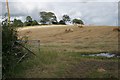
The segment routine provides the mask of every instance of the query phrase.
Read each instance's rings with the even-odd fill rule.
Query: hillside
[[[115,27],[107,26],[94,26],[92,27],[86,26],[82,28],[80,28],[76,26],[54,26],[50,27],[46,27],[36,28],[31,28],[27,29],[19,30],[19,36],[23,36],[26,35],[29,37],[29,40],[40,40],[42,45],[43,43],[48,45],[52,44],[53,45],[64,45],[63,47],[64,49],[65,45],[68,50],[69,48],[74,50],[81,51],[95,51],[93,50],[98,51],[117,51],[118,49],[118,33],[117,31],[113,31],[113,28]],[[65,29],[69,29],[67,28],[72,28],[73,30],[73,32],[65,32]]]

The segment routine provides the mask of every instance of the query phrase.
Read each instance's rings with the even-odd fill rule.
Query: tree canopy
[[[32,22],[32,17],[31,16],[27,16],[26,18],[26,22]]]
[[[44,12],[40,12],[40,19],[41,17],[40,22],[43,24],[52,24],[52,22],[57,22],[57,18],[53,12],[48,12],[42,11]]]
[[[36,20],[32,20],[32,17],[31,16],[27,16],[26,19],[26,21],[24,23],[25,26],[31,26],[38,25],[38,22]]]
[[[31,25],[38,25],[38,23],[35,19],[34,22],[33,20]]]
[[[60,24],[65,25],[66,24],[64,20],[60,20],[59,23]]]
[[[63,15],[62,17],[63,21],[67,22],[70,21],[70,17],[67,15]]]
[[[73,19],[72,22],[74,24],[84,24],[84,22],[82,20],[78,19]]]
[[[18,19],[14,19],[13,24],[13,26],[18,27],[22,27],[23,25],[23,23],[20,19],[16,20]]]

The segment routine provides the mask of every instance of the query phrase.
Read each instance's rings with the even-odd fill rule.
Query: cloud
[[[120,1],[118,4],[118,25],[120,25]]]
[[[103,0],[100,0],[102,1],[103,1],[104,2],[99,2],[101,1],[99,0],[74,0],[76,2],[72,2],[73,0],[70,0],[68,3],[67,1],[65,2],[62,0],[56,0],[58,1],[52,0],[44,0],[47,2],[35,0],[34,1],[36,2],[32,2],[33,0],[25,0],[23,3],[23,0],[17,0],[17,2],[14,1],[16,0],[11,0],[10,4],[9,2],[11,16],[14,17],[16,17],[22,19],[24,21],[26,16],[29,15],[33,17],[31,18],[38,20],[39,22],[39,12],[44,11],[50,11],[55,13],[58,18],[58,20],[60,20],[62,16],[62,15],[67,14],[73,19],[74,18],[79,18],[83,20],[87,24],[104,25],[117,25],[118,20],[117,22],[118,12],[117,14],[118,10],[117,3],[116,1],[118,0],[110,0],[111,2],[105,2]],[[6,5],[3,1],[2,6],[2,15],[6,13],[7,12],[6,9]],[[107,0],[105,0],[107,1],[109,0]],[[114,1],[113,3],[112,1]],[[59,2],[60,1],[62,2]]]
[[[88,24],[92,24],[103,25],[117,25],[118,10],[117,3],[110,3],[112,2],[108,3],[102,3],[104,2],[100,3],[88,3],[87,8],[86,6],[84,10],[86,10],[86,11],[82,13],[85,15],[82,16]]]
[[[118,2],[120,0],[9,0],[9,2]],[[1,0],[1,2],[5,2],[5,0]]]

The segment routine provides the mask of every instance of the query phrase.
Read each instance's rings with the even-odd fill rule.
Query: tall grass
[[[117,68],[117,63],[118,59],[111,58],[111,59],[106,58],[102,57],[83,57],[79,55],[83,54],[85,53],[74,52],[60,51],[56,51],[53,49],[49,47],[45,46],[41,46],[40,53],[37,48],[35,52],[37,56],[33,56],[29,58],[28,58],[16,66],[12,72],[13,77],[22,78],[20,77],[31,78],[54,78],[75,77],[81,77],[104,78],[110,78],[111,76],[113,77],[117,77],[117,72],[116,74]],[[102,67],[107,71],[101,73],[96,70],[99,68]],[[109,66],[112,64],[114,66]]]

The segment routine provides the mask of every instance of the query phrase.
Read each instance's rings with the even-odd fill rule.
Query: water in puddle
[[[100,53],[98,54],[82,54],[82,56],[99,56],[111,58],[112,57],[120,57],[115,55],[116,54],[106,53]]]

